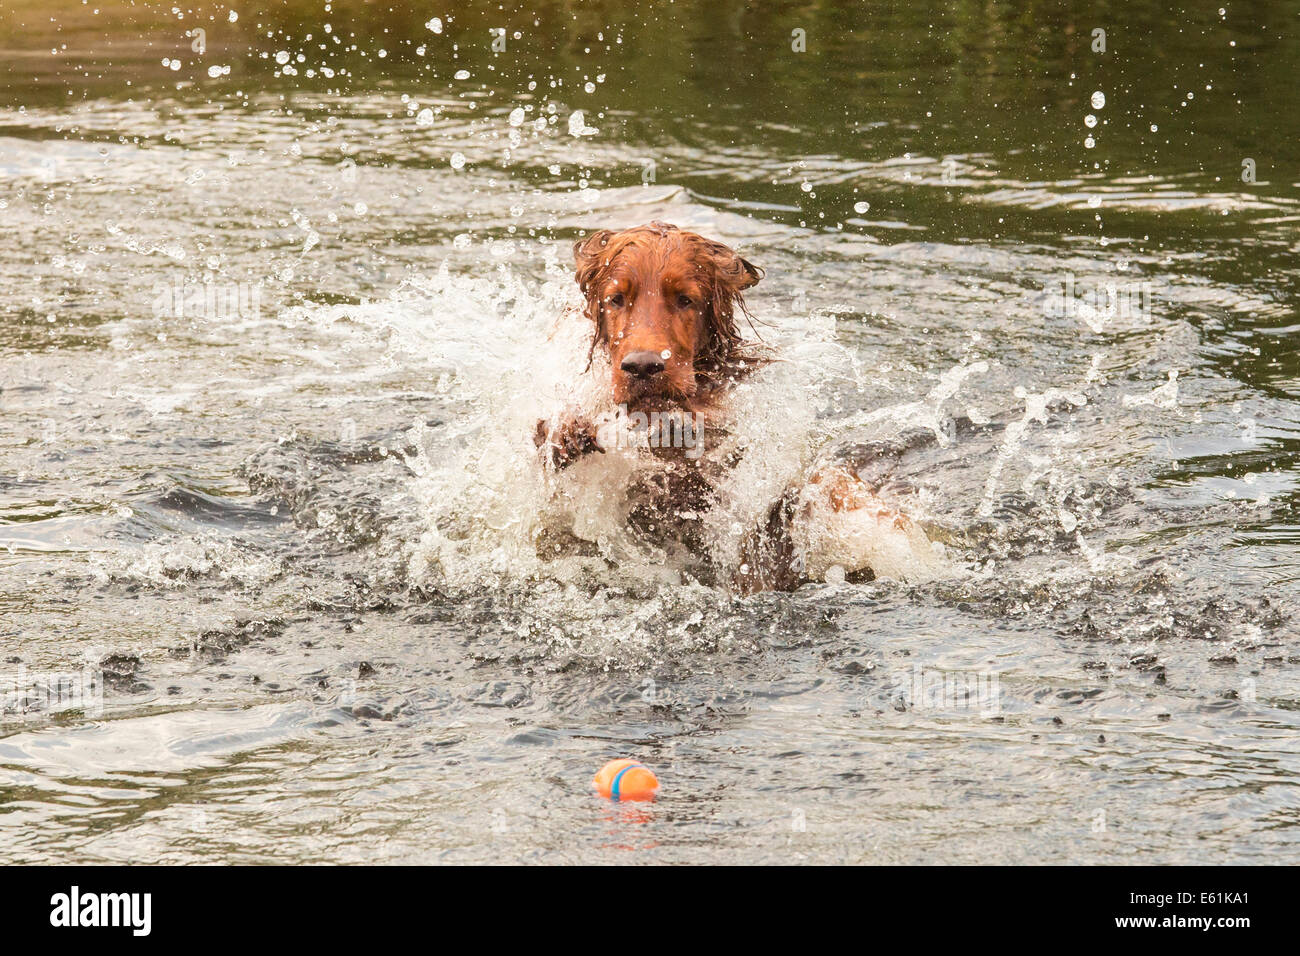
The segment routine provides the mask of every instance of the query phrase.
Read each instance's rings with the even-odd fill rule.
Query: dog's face
[[[602,230],[575,245],[576,279],[587,300],[586,314],[595,324],[592,351],[601,346],[609,353],[613,402],[642,411],[689,405],[698,392],[700,376],[716,375],[741,343],[733,317],[737,306],[743,309],[742,291],[758,282],[762,273],[726,246],[666,224],[656,222],[620,232]]]

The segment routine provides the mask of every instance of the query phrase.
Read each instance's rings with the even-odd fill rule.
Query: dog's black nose
[[[621,369],[630,375],[639,378],[647,378],[663,372],[665,368],[665,363],[658,353],[647,351],[632,352],[624,358],[621,364]]]

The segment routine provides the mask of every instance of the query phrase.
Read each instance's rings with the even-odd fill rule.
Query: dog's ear
[[[607,262],[606,255],[607,246],[615,234],[610,230],[599,230],[588,237],[574,243],[575,279],[585,297],[591,296],[591,285]]]
[[[707,245],[707,251],[712,262],[715,276],[718,282],[734,295],[738,294],[755,285],[763,278],[764,271],[721,243],[709,241]]]
[[[763,270],[737,254],[736,259],[741,271],[739,277],[740,283],[736,287],[739,292],[756,285],[764,276]]]
[[[741,346],[741,339],[736,322],[736,312],[749,316],[742,293],[757,284],[763,276],[763,271],[722,243],[706,239],[704,247],[708,262],[709,307],[705,320],[710,339],[701,351],[701,356],[707,363],[722,364]]]
[[[599,345],[607,341],[601,305],[596,300],[594,284],[608,262],[608,247],[615,234],[612,230],[597,230],[588,237],[574,243],[575,279],[586,301],[585,314],[593,322],[593,332],[588,357],[588,368],[590,368]]]

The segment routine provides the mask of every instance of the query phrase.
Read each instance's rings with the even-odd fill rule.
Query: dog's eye
[[[682,294],[677,297],[677,304],[680,309],[688,309],[693,307],[694,303],[690,296]]]
[[[615,308],[621,308],[625,302],[625,296],[621,293],[615,293],[607,298],[609,305]]]

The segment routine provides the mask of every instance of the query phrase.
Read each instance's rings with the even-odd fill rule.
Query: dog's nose
[[[659,353],[648,351],[639,351],[628,354],[621,363],[621,369],[633,377],[646,378],[664,372],[665,364]]]

